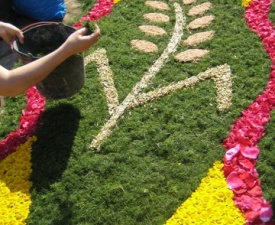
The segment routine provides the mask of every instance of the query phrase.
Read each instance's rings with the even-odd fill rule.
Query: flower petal
[[[244,184],[242,179],[240,179],[237,172],[234,172],[230,173],[226,179],[229,189],[237,189],[239,188]]]
[[[267,222],[267,221],[271,220],[271,219],[273,215],[273,213],[271,208],[268,204],[266,207],[262,207],[260,211],[260,218],[263,222]]]
[[[262,195],[262,191],[260,187],[257,185],[256,185],[250,190],[248,190],[248,194],[252,196],[261,196]]]
[[[245,157],[249,158],[250,159],[257,159],[258,156],[260,151],[259,150],[257,147],[242,147],[241,150],[241,154]]]
[[[225,159],[229,161],[232,160],[233,157],[238,153],[240,149],[240,145],[239,145],[235,146],[235,147],[228,150],[225,155]]]

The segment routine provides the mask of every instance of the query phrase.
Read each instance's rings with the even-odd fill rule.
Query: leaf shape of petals
[[[202,28],[206,27],[211,24],[215,17],[212,15],[208,15],[210,16],[205,16],[198,18],[194,20],[190,23],[189,24],[187,27],[187,29],[195,29]]]
[[[166,3],[159,1],[146,1],[145,4],[146,5],[151,7],[155,9],[162,10],[169,10],[170,8]]]
[[[189,49],[185,51],[180,53],[175,56],[175,59],[180,62],[188,62],[193,61],[191,62],[196,62],[207,55],[209,52],[208,50],[202,49]]]
[[[156,45],[153,43],[148,41],[142,40],[135,40],[137,39],[131,41],[131,43],[132,47],[140,51],[147,52],[156,52],[158,49],[157,45]]]

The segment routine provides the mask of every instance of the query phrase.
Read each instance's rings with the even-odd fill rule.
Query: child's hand
[[[82,28],[78,30],[69,36],[70,37],[66,40],[65,45],[64,47],[68,49],[67,50],[74,54],[77,53],[82,52],[88,49],[99,40],[100,36],[100,30],[98,26],[96,26],[96,28],[95,32],[90,35],[85,35],[87,31],[87,28]]]
[[[23,43],[24,36],[22,31],[16,27],[8,23],[0,22],[0,35],[7,44],[11,44],[13,38],[17,37],[19,39],[20,43]]]

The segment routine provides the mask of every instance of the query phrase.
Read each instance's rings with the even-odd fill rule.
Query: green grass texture
[[[32,203],[27,225],[160,225],[170,218],[176,210],[196,189],[215,161],[223,159],[225,150],[222,144],[235,121],[241,114],[265,89],[271,68],[271,62],[258,36],[249,29],[244,19],[244,8],[238,0],[211,0],[212,8],[204,15],[214,15],[215,19],[208,27],[200,28],[196,31],[215,31],[213,39],[201,43],[197,48],[209,50],[209,54],[195,63],[191,62],[182,63],[175,60],[173,54],[146,89],[148,91],[194,76],[210,68],[225,64],[230,66],[233,81],[232,92],[232,106],[224,112],[218,112],[216,105],[216,90],[213,80],[209,79],[200,82],[191,88],[183,88],[141,106],[126,110],[123,116],[118,121],[111,134],[103,143],[99,152],[93,152],[88,146],[109,118],[107,103],[95,63],[91,63],[86,66],[86,81],[84,87],[76,94],[68,99],[58,100],[47,100],[47,106],[40,125],[36,133],[37,139],[33,146],[32,155],[32,169],[31,180],[33,184],[31,191]],[[100,47],[106,50],[120,102],[122,102],[144,74],[160,56],[168,44],[175,25],[174,1],[181,5],[187,24],[194,19],[186,14],[192,5],[183,5],[181,1],[162,0],[172,8],[165,13],[171,18],[168,24],[158,24],[167,32],[167,36],[151,37],[141,32],[138,27],[149,23],[143,18],[143,14],[158,11],[145,5],[145,0],[123,0],[114,6],[110,15],[103,18],[98,22],[101,30],[101,37],[98,43],[85,53],[85,57]],[[275,209],[275,191],[273,186],[275,155],[272,151],[275,143],[275,116],[273,112],[266,128],[266,136],[258,143],[261,151],[256,168],[259,173],[264,196]],[[0,120],[0,135],[2,139],[17,128],[22,109],[26,106],[25,95],[14,98],[6,98],[6,110]],[[140,52],[131,47],[131,42],[134,38],[153,42],[160,48],[154,53]],[[95,0],[81,0],[83,16],[96,4]],[[270,20],[275,22],[274,3],[270,13]],[[185,26],[182,41],[191,35]],[[177,53],[188,49],[181,41]],[[196,4],[206,2],[198,0]]]

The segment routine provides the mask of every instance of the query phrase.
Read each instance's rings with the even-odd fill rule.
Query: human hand
[[[23,32],[19,29],[11,24],[2,22],[0,22],[0,35],[7,44],[11,44],[12,41],[14,37],[17,37],[19,39],[20,43],[23,43],[24,35],[23,37]]]
[[[95,32],[90,35],[85,35],[87,31],[87,28],[82,28],[76,31],[72,34],[69,37],[64,44],[65,49],[70,53],[68,54],[73,54],[77,53],[82,52],[88,49],[99,40],[100,36],[100,30],[98,26],[96,24],[96,28]]]

